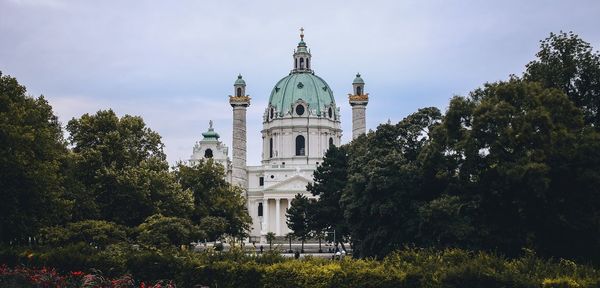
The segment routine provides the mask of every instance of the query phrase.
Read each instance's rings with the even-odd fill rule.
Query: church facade
[[[263,113],[263,128],[260,132],[262,137],[262,156],[261,164],[257,166],[246,165],[247,147],[246,112],[251,99],[246,93],[246,84],[240,74],[234,84],[234,94],[228,97],[233,111],[232,161],[229,160],[227,146],[218,140],[220,136],[214,131],[211,120],[209,131],[202,133],[204,139],[196,143],[190,163],[210,158],[226,167],[228,180],[233,184],[242,187],[246,191],[247,207],[252,219],[250,236],[261,237],[273,231],[278,237],[290,232],[286,224],[286,211],[295,195],[299,193],[313,197],[306,189],[307,184],[312,181],[313,173],[321,162],[329,146],[341,144],[340,110],[336,103],[333,92],[325,80],[316,75],[312,68],[311,54],[301,32],[300,40],[293,54],[293,67],[288,75],[277,82],[271,92],[268,104]],[[364,82],[358,73],[352,84],[352,93],[347,97],[352,108],[352,131],[353,139],[366,132],[366,108],[369,99],[368,94],[364,93]]]

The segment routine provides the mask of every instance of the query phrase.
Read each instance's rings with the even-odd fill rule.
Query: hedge
[[[439,251],[426,249],[407,249],[393,253],[381,261],[369,259],[354,259],[334,260],[308,257],[299,260],[284,258],[271,252],[260,255],[249,255],[240,250],[229,252],[207,252],[199,253],[175,250],[160,250],[145,248],[134,249],[126,245],[109,245],[106,249],[100,250],[80,244],[45,250],[37,250],[6,248],[0,249],[0,263],[15,267],[51,267],[66,275],[72,271],[100,271],[109,277],[115,278],[124,275],[129,275],[138,281],[156,282],[173,280],[177,287],[192,287],[199,285],[214,287],[362,287],[408,287],[413,288],[492,287],[600,287],[600,271],[592,266],[578,264],[568,260],[544,260],[530,254],[514,259],[509,259],[493,254],[452,249]]]

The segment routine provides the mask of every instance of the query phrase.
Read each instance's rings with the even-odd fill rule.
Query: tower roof
[[[364,80],[361,77],[360,73],[357,73],[355,79],[354,79],[352,84],[365,84]]]
[[[203,138],[204,137],[203,141],[218,141],[219,137],[220,137],[218,133],[215,132],[212,126],[213,126],[213,123],[211,119],[209,122],[209,128],[207,132],[202,133]]]
[[[242,86],[246,86],[246,84],[244,80],[243,81],[242,76],[243,75],[239,74],[234,84],[234,86],[240,85]]]

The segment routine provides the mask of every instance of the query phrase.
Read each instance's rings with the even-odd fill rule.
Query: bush
[[[193,225],[191,221],[187,219],[175,217],[168,217],[158,214],[148,217],[138,228],[139,234],[138,241],[145,244],[161,248],[166,248],[171,246],[188,245],[191,241],[204,237],[197,226]]]
[[[82,242],[88,244],[102,248],[108,245],[128,241],[127,234],[127,228],[123,226],[111,222],[99,220],[86,220],[82,221],[70,223],[63,227],[59,226],[42,228],[41,233],[41,238],[44,243],[54,247],[78,243]]]
[[[582,285],[578,284],[575,280],[568,278],[560,278],[558,279],[545,279],[542,283],[542,287],[545,288],[578,288],[583,287]]]
[[[211,251],[199,253],[174,249],[137,249],[125,243],[109,245],[102,250],[80,243],[44,251],[32,251],[25,249],[0,249],[0,258],[32,267],[55,267],[57,273],[67,274],[71,271],[81,271],[94,274],[103,279],[121,279],[123,275],[129,275],[138,281],[168,283],[171,279],[180,287],[192,287],[199,285],[214,287],[360,287],[408,287],[412,288],[483,287],[599,287],[600,271],[590,266],[580,265],[568,260],[543,260],[531,254],[515,259],[508,259],[492,254],[454,249],[439,251],[428,249],[407,249],[393,253],[382,261],[367,259],[352,259],[334,260],[308,257],[302,260],[286,258],[273,252],[260,255],[247,254],[239,248],[226,252]],[[4,283],[13,283],[13,287],[30,287],[19,277],[0,278],[0,287],[11,287]]]

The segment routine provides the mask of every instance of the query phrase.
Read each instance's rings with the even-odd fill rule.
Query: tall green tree
[[[76,207],[84,209],[86,213],[78,213],[81,217],[105,220],[132,227],[141,224],[149,215],[160,214],[168,216],[188,217],[191,211],[193,199],[189,191],[183,190],[169,171],[160,136],[145,125],[141,117],[126,115],[120,118],[111,110],[102,110],[93,115],[85,114],[80,118],[70,120],[66,128],[70,133],[69,141],[73,148],[75,164],[75,174],[83,186],[81,194],[76,198]]]
[[[347,223],[340,205],[340,200],[347,181],[347,177],[348,173],[347,168],[347,151],[346,146],[337,147],[332,144],[326,153],[322,164],[318,166],[313,175],[313,182],[307,186],[307,190],[314,196],[319,196],[318,200],[311,204],[313,213],[309,222],[310,226],[310,230],[315,231],[316,235],[321,235],[325,231],[335,231],[336,238],[336,242],[347,242],[350,234]],[[327,235],[328,240],[333,241],[333,232]]]
[[[341,198],[341,205],[350,229],[353,248],[356,254],[362,257],[371,256],[382,257],[394,250],[414,242],[418,231],[418,207],[432,197],[423,192],[427,181],[424,177],[422,166],[419,161],[419,155],[430,139],[430,134],[440,122],[441,114],[437,108],[424,108],[408,116],[396,125],[388,124],[381,124],[376,131],[354,140],[348,148],[349,155],[348,168],[348,183]]]
[[[472,145],[468,148],[466,162],[470,162],[462,173],[468,175],[462,183],[464,191],[477,201],[479,206],[475,215],[479,225],[486,232],[482,237],[482,245],[511,254],[517,254],[523,246],[532,248],[550,256],[571,257],[585,257],[577,243],[597,248],[599,213],[593,207],[600,204],[598,151],[583,151],[581,147],[599,147],[593,140],[598,133],[584,126],[582,113],[563,92],[557,89],[546,89],[537,83],[531,83],[512,78],[507,82],[489,84],[473,92],[470,97],[475,104],[472,114],[472,129],[467,136]],[[571,235],[566,240],[563,235]]]
[[[16,79],[0,72],[0,199],[0,242],[25,242],[31,237],[35,237],[41,227],[55,224],[68,219],[71,204],[64,196],[63,177],[61,171],[66,157],[67,151],[61,127],[50,106],[43,96],[36,98],[26,95],[26,88],[18,83]]]
[[[286,223],[289,229],[293,231],[293,233],[297,238],[301,240],[301,251],[304,252],[304,244],[305,240],[309,237],[311,231],[309,225],[311,214],[310,207],[311,201],[305,196],[299,193],[292,200],[290,204],[290,208],[286,211]]]
[[[527,64],[524,78],[529,81],[537,81],[546,87],[559,89],[566,93],[576,106],[583,110],[586,123],[591,124],[598,128],[600,124],[600,55],[598,51],[594,52],[591,45],[572,32],[561,32],[557,34],[551,32],[549,37],[541,41],[540,50],[536,55],[536,59]]]
[[[176,166],[173,173],[179,184],[193,195],[193,210],[191,218],[194,223],[200,223],[207,217],[218,217],[225,220],[227,224],[220,233],[216,232],[219,236],[226,234],[241,238],[246,236],[250,227],[251,219],[247,210],[245,197],[242,190],[238,187],[230,184],[225,180],[225,172],[223,166],[209,159],[208,161],[201,161],[193,166],[188,166],[181,163]]]

